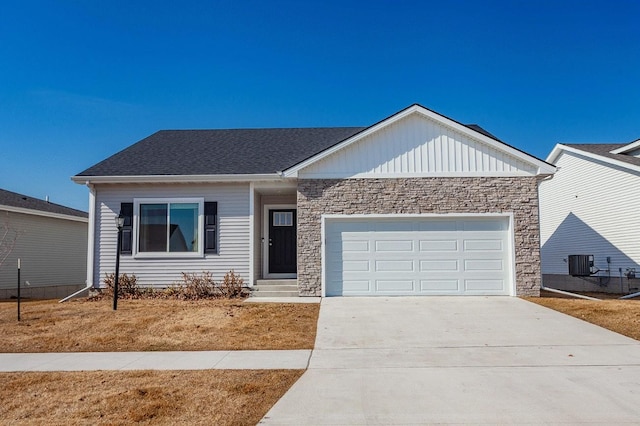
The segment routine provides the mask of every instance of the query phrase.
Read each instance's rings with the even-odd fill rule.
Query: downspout
[[[600,299],[596,298],[579,294],[569,292],[561,290],[550,288],[543,285],[541,285],[541,290],[549,291],[549,292],[561,294],[569,296],[588,300],[597,301],[603,301]],[[640,295],[640,293],[637,294]]]
[[[619,298],[620,299],[627,299],[634,298],[640,296],[640,292],[636,292],[636,293],[626,295]]]
[[[95,236],[95,212],[96,196],[94,185],[88,181],[84,184],[89,188],[89,214],[87,248],[87,276],[85,288],[81,289],[59,301],[60,304],[76,296],[85,291],[87,291],[93,287],[94,258]]]

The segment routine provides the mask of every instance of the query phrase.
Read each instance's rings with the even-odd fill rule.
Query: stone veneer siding
[[[538,179],[534,177],[454,177],[448,178],[349,179],[299,179],[297,204],[298,232],[297,244],[298,268],[297,278],[300,296],[321,296],[321,214],[395,214],[452,213],[513,213],[514,219],[516,282],[516,293],[520,296],[539,296],[541,279],[538,195]]]

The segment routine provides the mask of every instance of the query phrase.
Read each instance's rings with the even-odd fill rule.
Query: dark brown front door
[[[274,274],[297,273],[296,241],[296,209],[275,209],[269,211],[269,273]]]

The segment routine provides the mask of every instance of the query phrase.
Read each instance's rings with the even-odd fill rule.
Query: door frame
[[[272,278],[276,279],[281,278],[297,278],[297,273],[279,273],[275,274],[269,272],[269,248],[268,244],[269,238],[269,210],[290,209],[297,210],[297,204],[263,204],[262,246],[262,254],[263,278]],[[296,241],[297,239],[297,226],[296,228]]]

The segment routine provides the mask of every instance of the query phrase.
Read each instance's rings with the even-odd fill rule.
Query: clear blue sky
[[[84,210],[88,203],[87,189],[70,181],[71,176],[160,129],[335,126],[367,126],[415,102],[462,122],[479,124],[503,140],[543,159],[557,142],[627,142],[640,138],[640,0],[424,1],[332,0],[252,1],[22,0],[3,3],[0,18],[0,187]]]

